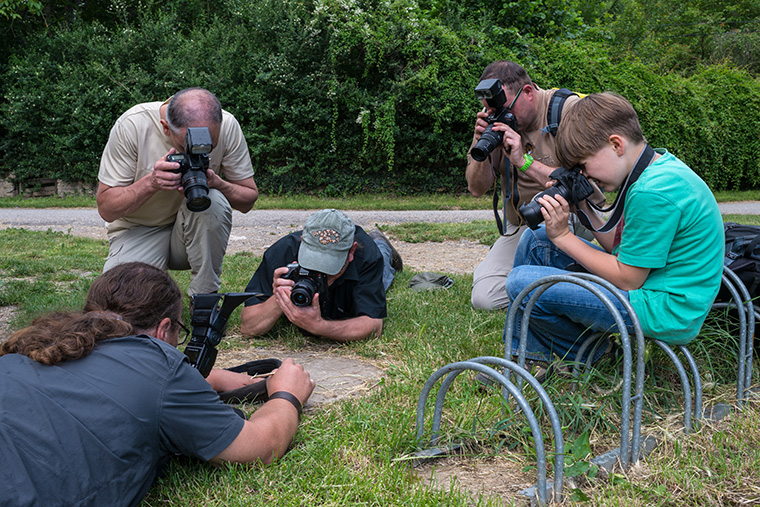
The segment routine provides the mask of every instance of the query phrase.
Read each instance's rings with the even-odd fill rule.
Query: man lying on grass
[[[377,229],[366,232],[341,211],[334,209],[326,209],[314,213],[307,219],[304,229],[285,236],[268,248],[245,291],[260,294],[247,300],[241,315],[241,332],[248,337],[266,334],[282,316],[306,333],[342,342],[354,341],[382,335],[383,321],[387,314],[385,293],[393,282],[396,273],[404,269],[401,257],[385,236]]]

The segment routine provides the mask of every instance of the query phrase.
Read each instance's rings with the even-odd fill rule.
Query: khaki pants
[[[183,270],[191,270],[192,278],[187,291],[188,295],[216,292],[221,284],[222,263],[231,230],[232,216],[232,209],[224,195],[216,189],[210,189],[209,193],[212,203],[210,208],[202,212],[189,211],[184,202],[179,210],[174,224],[156,227],[138,226],[119,232],[110,239],[109,253],[104,266],[103,272],[119,264],[136,261],[144,262],[162,269]]]
[[[523,225],[516,234],[509,236],[500,236],[493,245],[484,259],[474,270],[471,302],[474,308],[478,309],[495,310],[505,308],[509,305],[509,298],[507,294],[505,285],[507,277],[512,269],[516,249],[522,234],[528,227]],[[512,233],[517,227],[509,223],[508,232]]]
[[[495,310],[506,308],[509,303],[509,297],[506,290],[506,280],[513,267],[514,258],[518,244],[527,226],[521,226],[516,234],[509,236],[500,236],[493,245],[484,259],[474,270],[471,303],[475,309]],[[595,238],[579,221],[575,215],[571,214],[569,220],[570,231],[584,239],[591,241]],[[508,233],[512,233],[517,227],[512,224],[508,224]]]

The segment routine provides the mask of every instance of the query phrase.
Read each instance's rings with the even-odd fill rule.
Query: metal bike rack
[[[555,455],[553,497],[556,502],[561,502],[564,465],[564,445],[560,422],[554,406],[543,387],[527,370],[511,361],[502,358],[483,356],[466,361],[451,363],[439,369],[425,382],[418,401],[416,425],[417,425],[417,443],[421,442],[424,430],[424,414],[429,394],[438,380],[445,376],[436,397],[431,436],[431,446],[435,446],[438,440],[444,400],[450,386],[460,373],[467,370],[472,370],[488,375],[502,386],[502,394],[508,393],[514,397],[520,409],[527,419],[534,441],[537,463],[537,490],[538,502],[542,505],[547,505],[546,457],[543,438],[539,424],[528,402],[520,390],[504,374],[487,365],[496,365],[525,381],[534,389],[545,408],[549,418],[553,433],[555,445]]]
[[[717,302],[712,305],[712,309],[736,309],[739,323],[739,343],[737,377],[737,405],[741,406],[747,398],[747,391],[751,384],[755,322],[758,317],[756,309],[753,304],[746,286],[734,272],[725,266],[723,272],[722,282],[729,292],[732,299],[728,302]]]
[[[597,276],[585,273],[574,273],[546,276],[532,283],[523,289],[515,299],[518,303],[524,301],[531,292],[535,291],[524,306],[520,334],[518,364],[524,367],[527,344],[528,325],[531,313],[539,297],[550,287],[558,283],[572,283],[585,288],[600,299],[613,316],[617,325],[623,346],[624,360],[623,386],[622,393],[620,458],[623,468],[627,468],[630,464],[638,462],[641,445],[641,423],[643,403],[644,353],[644,338],[639,321],[628,300],[613,284]],[[612,293],[627,310],[632,320],[637,346],[637,357],[635,395],[631,398],[632,370],[632,349],[627,328],[620,313],[609,298],[601,291],[600,285]],[[508,312],[506,328],[509,336],[514,328],[515,318],[520,305],[511,304]],[[505,357],[511,355],[511,339],[506,339],[505,344]],[[633,427],[630,420],[631,400],[634,404]],[[522,380],[518,378],[518,388],[522,386]]]

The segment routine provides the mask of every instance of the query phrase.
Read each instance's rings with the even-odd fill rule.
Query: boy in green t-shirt
[[[646,168],[629,188],[625,199],[622,218],[613,231],[594,234],[601,248],[579,238],[570,232],[567,224],[571,206],[561,195],[538,198],[546,225],[524,233],[517,250],[514,267],[505,284],[511,301],[529,284],[547,275],[566,273],[565,268],[574,263],[612,283],[628,297],[646,336],[674,344],[686,344],[696,337],[721,284],[724,245],[723,222],[716,202],[709,188],[690,168],[666,150],[649,148],[633,108],[627,100],[616,94],[602,93],[587,96],[565,111],[557,136],[557,158],[567,168],[579,166],[583,174],[606,192],[623,187],[637,163]],[[527,356],[530,360],[549,362],[555,356],[572,359],[585,338],[595,331],[616,331],[615,319],[604,304],[588,290],[572,283],[557,283],[539,297],[529,322]],[[505,330],[505,337],[511,337],[513,354],[518,355],[522,307],[512,332]],[[590,218],[596,230],[604,224],[584,200],[579,206]],[[632,322],[624,306],[606,290],[602,289],[616,305],[632,333]],[[596,360],[605,350],[601,347],[592,359]]]

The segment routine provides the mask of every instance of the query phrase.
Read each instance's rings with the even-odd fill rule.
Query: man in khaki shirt
[[[217,98],[210,92],[201,88],[188,88],[177,93],[167,101],[138,104],[124,113],[113,126],[101,160],[97,196],[98,212],[107,223],[110,247],[103,271],[122,263],[133,261],[145,262],[163,269],[190,270],[193,274],[187,294],[216,292],[219,288],[222,262],[231,230],[232,208],[245,213],[251,209],[258,196],[250,155],[240,126],[234,116],[223,110]],[[169,154],[185,152],[185,134],[188,127],[208,127],[213,144],[207,174],[211,206],[204,211],[188,211],[181,183],[178,163],[165,160]]]
[[[506,234],[499,237],[483,261],[474,270],[471,303],[476,308],[489,310],[505,308],[509,302],[505,287],[506,278],[511,270],[518,240],[526,228],[516,208],[529,201],[538,193],[545,190],[551,172],[559,166],[554,153],[555,142],[554,136],[541,130],[546,126],[549,103],[555,91],[540,89],[530,78],[524,68],[514,62],[504,60],[491,63],[484,71],[479,80],[499,79],[506,96],[506,105],[511,105],[511,111],[517,121],[517,131],[502,123],[494,124],[493,130],[503,132],[502,145],[498,147],[482,162],[475,161],[468,150],[466,176],[470,193],[478,198],[489,190],[497,177],[504,181],[506,158],[509,162],[511,175],[516,174],[519,200],[515,207],[511,201],[506,204]],[[473,139],[470,149],[478,142],[482,133],[489,126],[485,118],[494,111],[483,101],[483,109],[477,113]],[[565,107],[578,100],[578,96],[571,96],[566,99]]]

